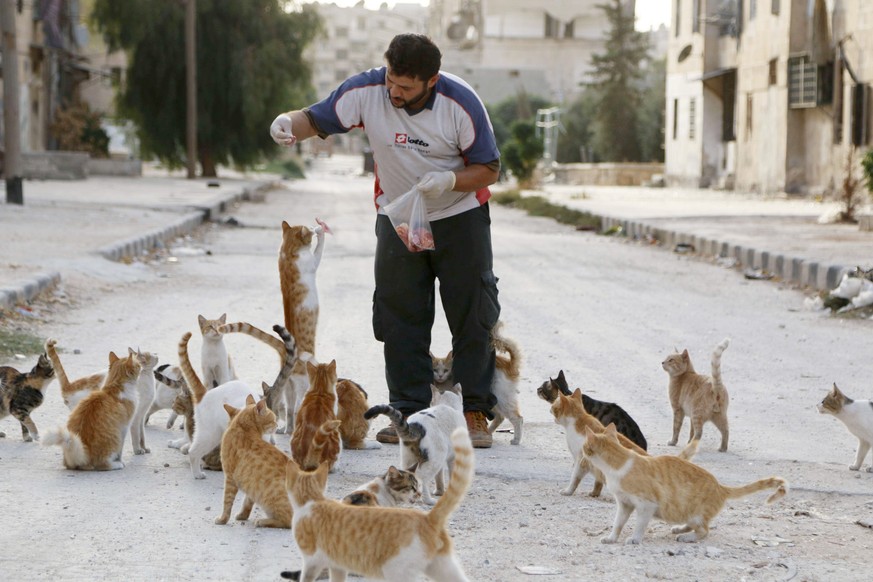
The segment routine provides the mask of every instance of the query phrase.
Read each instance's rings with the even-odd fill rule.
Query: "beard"
[[[406,100],[392,97],[389,90],[388,92],[388,96],[391,103],[395,108],[400,108],[413,107],[417,105],[423,105],[424,102],[429,94],[430,90],[426,85],[422,92],[414,97]]]

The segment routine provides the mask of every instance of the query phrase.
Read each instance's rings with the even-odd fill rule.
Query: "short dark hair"
[[[441,52],[434,42],[427,36],[420,34],[403,33],[394,37],[384,55],[391,72],[395,75],[420,79],[425,81],[439,73],[441,62]]]

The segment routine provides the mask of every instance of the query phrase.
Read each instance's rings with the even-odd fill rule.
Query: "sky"
[[[656,27],[661,23],[667,23],[670,17],[670,0],[636,0],[637,29],[647,31],[652,27]],[[340,6],[355,6],[359,0],[322,0],[323,3],[334,3]],[[365,7],[372,9],[378,9],[385,0],[364,0]],[[429,4],[429,0],[403,0],[404,2],[415,3],[425,5]],[[389,0],[387,2],[389,8],[398,2]]]

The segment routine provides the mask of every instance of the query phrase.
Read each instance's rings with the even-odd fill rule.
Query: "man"
[[[375,202],[377,209],[373,326],[375,338],[384,343],[385,372],[391,405],[407,416],[429,406],[433,376],[430,352],[431,332],[435,315],[435,279],[439,280],[441,301],[452,336],[454,380],[462,385],[466,421],[474,447],[488,448],[493,443],[486,424],[496,400],[490,391],[496,359],[489,336],[500,312],[492,260],[488,186],[498,180],[499,154],[490,120],[482,103],[471,87],[458,77],[440,71],[441,53],[427,36],[401,33],[392,40],[384,56],[388,65],[347,78],[328,98],[307,108],[279,115],[269,129],[274,140],[284,147],[317,135],[322,138],[360,126],[367,134],[375,163]],[[416,186],[424,194],[436,248],[432,251],[410,252],[396,233],[383,207]],[[393,426],[378,432],[377,440],[386,444],[399,442]]]

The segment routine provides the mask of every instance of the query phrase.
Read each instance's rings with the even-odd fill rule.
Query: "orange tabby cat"
[[[236,516],[237,520],[247,520],[255,504],[261,507],[269,517],[255,521],[255,527],[291,528],[292,509],[284,483],[284,473],[288,458],[281,450],[263,440],[263,435],[272,433],[277,425],[275,414],[268,409],[263,399],[256,403],[250,394],[246,400],[246,406],[240,410],[228,404],[223,405],[231,419],[221,441],[221,458],[225,476],[222,514],[214,520],[216,524],[223,525],[228,522],[233,503],[239,489],[246,495],[242,509]]]
[[[336,370],[336,361],[332,360],[329,364],[316,364],[306,362],[311,387],[305,395],[297,413],[294,431],[290,442],[292,457],[297,464],[305,470],[313,469],[325,460],[331,470],[338,459],[341,448],[339,431],[331,431],[326,434],[322,426],[326,422],[336,420],[336,407],[337,403],[336,390],[337,377]],[[316,436],[324,442],[315,443]]]
[[[88,394],[70,414],[66,428],[59,427],[46,436],[44,444],[62,446],[65,466],[69,469],[90,470],[116,470],[124,467],[121,457],[124,441],[135,410],[137,394],[136,384],[142,367],[132,352],[123,360],[110,351],[109,358],[109,368],[106,379],[101,389]]]
[[[291,226],[285,221],[282,221],[282,241],[279,251],[278,266],[285,326],[297,342],[298,350],[315,355],[316,332],[319,312],[319,300],[316,285],[316,272],[321,260],[324,247],[324,228],[320,226],[313,228],[301,225]],[[309,385],[305,366],[301,360],[295,368],[285,394],[286,408],[286,423],[283,431],[290,435],[294,426],[296,411]],[[318,238],[315,249],[311,250],[313,234]]]
[[[106,376],[106,372],[102,371],[70,382],[66,374],[55,347],[58,344],[56,339],[51,338],[47,340],[45,346],[46,354],[51,362],[60,386],[62,399],[69,410],[73,410],[78,403],[92,391],[97,390],[101,387]]]
[[[397,581],[417,580],[424,575],[435,581],[467,581],[466,577],[454,551],[452,539],[446,528],[447,521],[463,499],[471,483],[474,472],[474,454],[467,430],[462,427],[454,431],[451,438],[455,458],[454,469],[446,492],[428,513],[415,509],[349,505],[323,496],[328,474],[328,464],[323,462],[315,472],[302,472],[293,461],[287,464],[286,483],[294,510],[293,534],[304,560],[300,580],[312,581],[327,567],[330,571],[331,580],[345,580],[348,570],[370,578]],[[292,577],[292,573],[283,571],[283,577]]]
[[[701,438],[704,422],[711,421],[721,433],[721,443],[719,451],[726,452],[728,447],[729,429],[727,413],[730,398],[722,381],[720,366],[722,354],[729,344],[729,339],[725,338],[715,349],[711,358],[711,377],[696,373],[690,359],[687,349],[680,353],[671,354],[662,363],[662,367],[669,375],[669,396],[673,414],[673,433],[669,445],[676,445],[685,416],[689,415],[691,425],[689,440]]]
[[[336,386],[336,390],[338,402],[337,411],[337,417],[342,423],[339,428],[343,449],[372,449],[381,448],[381,444],[374,441],[366,442],[365,440],[370,428],[370,421],[364,418],[364,414],[369,408],[366,391],[357,383],[348,379],[339,379]]]
[[[724,486],[706,470],[686,460],[672,456],[643,456],[619,443],[614,425],[610,424],[603,433],[597,434],[587,427],[583,451],[592,464],[604,474],[608,486],[615,498],[617,510],[611,534],[601,539],[602,543],[615,543],[630,514],[636,509],[637,517],[633,535],[625,543],[640,544],[651,517],[657,517],[669,523],[681,524],[671,529],[672,533],[679,534],[677,541],[686,542],[700,541],[708,535],[710,523],[722,509],[727,500],[742,497],[766,489],[776,489],[766,501],[770,503],[786,495],[788,485],[781,477],[771,477],[738,487]]]

